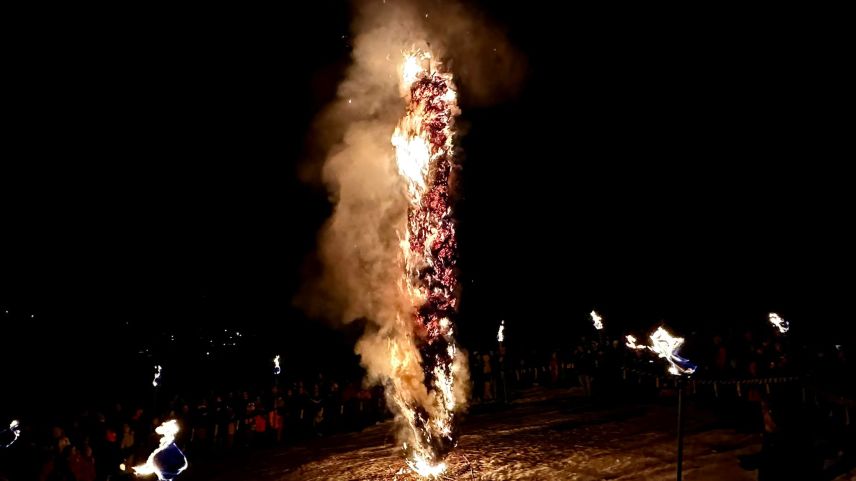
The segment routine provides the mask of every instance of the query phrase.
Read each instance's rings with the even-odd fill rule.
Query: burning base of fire
[[[471,415],[457,448],[446,459],[447,469],[437,480],[569,480],[592,481],[604,479],[665,481],[674,479],[674,431],[662,427],[673,423],[674,406],[629,407],[604,409],[561,393],[542,392],[539,401],[516,405],[506,411]],[[216,474],[188,473],[207,481],[347,481],[356,480],[379,481],[426,481],[408,470],[391,433],[392,423],[386,423],[355,433],[320,440],[313,446],[291,448],[253,460],[231,472],[219,469]],[[738,481],[756,480],[757,472],[741,470],[737,456],[756,452],[760,449],[758,437],[723,429],[706,430],[713,418],[711,414],[692,409],[688,421],[685,448],[685,475],[688,480],[707,481],[726,479]]]
[[[526,425],[509,424],[498,426],[496,430],[484,429],[475,434],[462,436],[460,446],[447,458],[448,470],[436,479],[465,481],[510,480],[599,480],[603,479],[664,481],[674,479],[674,435],[662,430],[662,423],[674,419],[673,409],[664,408],[641,417],[642,411],[598,413],[565,416],[555,412],[531,416],[538,420]],[[685,467],[688,479],[707,481],[724,479],[749,481],[755,479],[756,473],[742,470],[737,463],[737,454],[749,454],[758,450],[757,439],[750,435],[738,435],[730,431],[717,430],[689,436],[687,440],[687,459]],[[404,469],[393,450],[380,451],[373,449],[355,451],[308,464],[297,474],[283,478],[287,480],[335,481],[355,479],[377,481],[424,481],[424,479]],[[729,446],[730,451],[718,453],[723,445]]]

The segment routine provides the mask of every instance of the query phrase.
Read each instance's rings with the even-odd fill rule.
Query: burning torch
[[[20,425],[18,420],[12,420],[8,428],[0,432],[0,447],[7,448],[11,446],[16,442],[20,435]]]
[[[156,410],[157,408],[157,399],[158,389],[162,372],[162,365],[155,365],[155,372],[154,377],[152,382],[153,390],[153,409]]]
[[[677,481],[682,481],[683,437],[683,409],[684,375],[691,375],[698,368],[695,364],[679,355],[678,350],[684,342],[683,338],[672,336],[666,329],[661,326],[650,336],[651,345],[640,345],[634,336],[630,335],[626,336],[626,346],[635,350],[648,350],[654,353],[669,364],[668,372],[677,377],[676,387],[678,394],[678,401],[677,422],[678,426],[677,441],[677,468],[676,477]]]
[[[499,369],[500,379],[502,385],[503,401],[508,402],[507,388],[505,374],[505,359],[506,351],[504,343],[505,336],[504,335],[504,320],[502,320],[497,334],[498,348],[498,354],[497,365]]]
[[[769,319],[770,323],[778,329],[781,334],[787,333],[789,329],[789,324],[786,320],[781,317],[776,313],[769,313]]]
[[[603,329],[602,317],[595,311],[593,309],[590,314],[595,329],[599,331]]]
[[[274,369],[273,367],[273,372],[274,376],[275,386],[278,386],[279,375],[281,374],[280,357],[281,356],[277,354],[274,358],[273,361]]]
[[[145,464],[134,467],[134,473],[138,476],[143,476],[155,474],[160,481],[170,481],[174,479],[188,467],[187,459],[175,443],[175,437],[179,431],[179,427],[176,420],[169,420],[160,425],[154,432],[162,436],[158,447],[149,455]]]
[[[159,381],[161,376],[162,370],[162,366],[160,365],[156,365],[155,368],[156,371],[152,382],[153,387],[157,388],[159,385]]]

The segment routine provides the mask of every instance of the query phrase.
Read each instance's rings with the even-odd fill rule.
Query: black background
[[[462,196],[458,205],[463,291],[460,333],[464,348],[488,349],[501,318],[518,347],[556,347],[565,336],[590,329],[588,310],[599,309],[617,334],[625,327],[645,330],[663,320],[685,332],[763,326],[768,312],[777,311],[793,323],[793,336],[841,338],[854,335],[849,305],[853,290],[852,178],[846,118],[852,113],[852,80],[835,12],[768,10],[565,10],[548,2],[481,2],[476,6],[504,28],[529,65],[519,94],[491,107],[469,105],[463,86]],[[355,362],[349,352],[361,326],[336,329],[291,307],[304,264],[329,209],[324,190],[299,180],[312,120],[331,98],[348,62],[350,11],[345,2],[309,2],[275,11],[243,9],[9,12],[5,65],[0,270],[0,362],[5,403],[15,406],[66,399],[109,399],[111,391],[149,383],[152,363],[168,361],[173,383],[190,376],[202,382],[258,379],[276,351],[303,370]],[[205,357],[206,342],[224,329],[245,331],[240,349]]]

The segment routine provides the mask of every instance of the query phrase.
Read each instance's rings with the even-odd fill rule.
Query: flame
[[[426,52],[421,52],[417,51],[405,54],[405,58],[402,67],[402,84],[405,86],[410,86],[416,81],[418,76],[424,72],[422,64],[422,60],[430,60],[430,54]]]
[[[502,320],[497,334],[497,341],[500,343],[504,342],[504,320]]]
[[[601,330],[603,329],[602,318],[597,312],[593,310],[590,314],[592,320],[594,324],[595,329],[597,330]]]
[[[170,420],[161,424],[154,432],[162,436],[158,448],[153,451],[149,456],[145,464],[133,468],[135,475],[147,475],[156,474],[161,481],[166,481],[171,478],[165,478],[163,473],[159,467],[155,464],[155,456],[168,448],[174,443],[175,437],[179,431],[179,427],[176,420]],[[185,457],[183,467],[179,468],[177,472],[180,473],[189,466]]]
[[[412,471],[423,477],[438,477],[442,475],[447,468],[446,462],[441,462],[434,464],[432,464],[426,460],[420,458],[415,461],[411,460],[406,461]]]
[[[431,56],[429,52],[415,51],[405,54],[401,70],[402,90],[408,103],[407,110],[391,137],[398,172],[404,182],[409,203],[405,228],[400,235],[403,264],[402,290],[409,298],[410,312],[403,312],[398,321],[412,326],[412,336],[389,338],[391,377],[388,383],[388,398],[405,426],[403,447],[409,469],[421,476],[438,478],[446,469],[445,457],[455,444],[454,431],[454,412],[463,405],[455,381],[465,368],[465,358],[459,355],[453,336],[456,313],[456,239],[449,196],[449,177],[452,165],[453,137],[453,118],[457,114],[456,95],[451,75],[431,67]],[[414,371],[425,378],[410,383]],[[414,389],[414,384],[424,385],[424,394],[421,387]]]
[[[156,365],[155,367],[156,371],[152,384],[154,387],[158,387],[159,383],[159,380],[161,376],[162,370],[162,366],[160,365]]]
[[[626,346],[632,349],[645,349],[646,347],[647,346],[638,345],[637,343],[637,339],[632,335],[627,335],[626,338]]]
[[[769,313],[769,319],[770,323],[777,327],[780,333],[786,333],[789,329],[789,323],[777,314],[775,313]]]
[[[13,439],[7,444],[3,445],[4,448],[7,448],[13,445],[18,439],[20,435],[20,423],[16,420],[11,420],[8,430],[13,435]],[[6,430],[2,431],[5,432]]]
[[[669,372],[674,375],[691,374],[695,372],[696,366],[688,360],[683,358],[678,354],[678,350],[684,342],[684,338],[674,337],[664,328],[660,326],[650,337],[651,345],[643,345],[637,344],[637,339],[631,335],[626,335],[626,346],[636,350],[647,349],[653,352],[669,363]]]
[[[280,355],[276,355],[274,359],[273,358],[274,368],[274,375],[279,375],[281,372],[280,359]]]

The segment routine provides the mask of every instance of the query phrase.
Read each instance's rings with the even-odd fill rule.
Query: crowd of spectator
[[[320,374],[313,379],[280,379],[263,389],[210,392],[200,396],[173,395],[170,399],[130,405],[115,404],[106,409],[81,411],[76,416],[47,427],[29,422],[15,447],[0,453],[0,479],[37,479],[41,481],[105,481],[125,478],[131,467],[143,463],[160,442],[155,430],[166,419],[176,419],[181,427],[176,442],[193,461],[289,443],[301,443],[311,438],[360,429],[389,417],[382,387],[366,388],[356,379],[341,384]],[[700,366],[694,378],[722,382],[763,378],[793,379],[794,389],[776,388],[772,390],[763,383],[747,384],[743,391],[710,390],[718,404],[727,407],[726,415],[765,434],[765,452],[788,452],[791,433],[803,433],[804,425],[798,426],[779,407],[806,401],[805,386],[812,386],[810,401],[817,407],[830,404],[851,407],[854,397],[853,369],[843,346],[793,346],[785,337],[768,334],[761,336],[749,331],[735,335],[689,336],[684,354]],[[497,344],[496,349],[470,352],[471,394],[473,405],[513,402],[515,394],[534,385],[576,388],[582,396],[627,399],[628,392],[638,394],[642,382],[628,382],[628,372],[633,379],[654,379],[669,378],[662,363],[647,352],[628,349],[623,338],[598,332],[572,340],[552,351],[529,351],[511,355],[504,344]],[[841,425],[849,426],[850,421],[837,414]],[[651,381],[644,384],[650,391]]]

